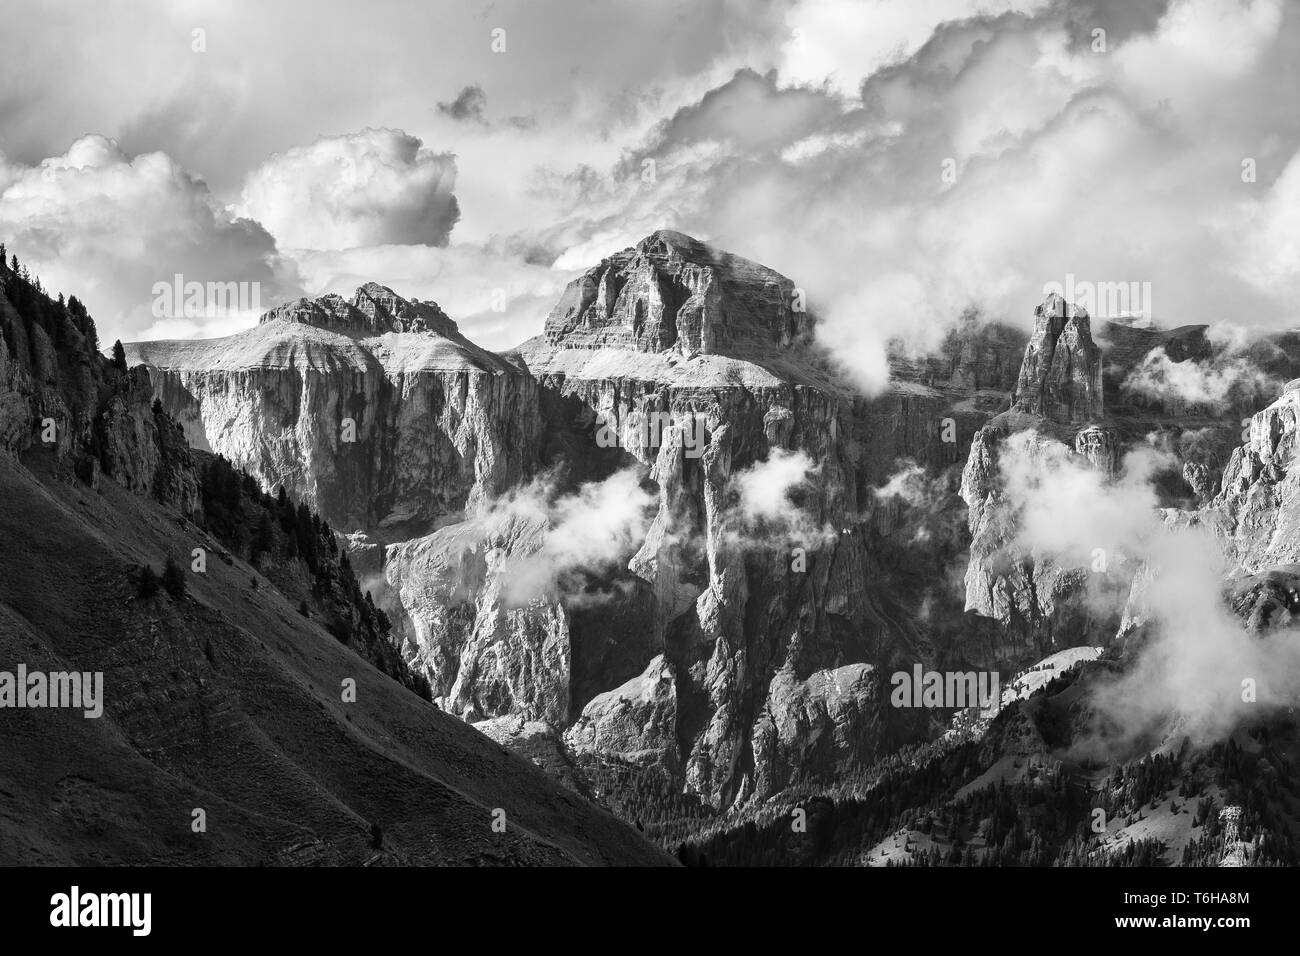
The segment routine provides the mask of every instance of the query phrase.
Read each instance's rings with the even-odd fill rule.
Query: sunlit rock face
[[[1300,470],[1295,465],[1300,446],[1300,379],[1288,383],[1275,401],[1249,419],[1242,435],[1243,442],[1234,450],[1223,473],[1220,491],[1195,517],[1215,530],[1223,541],[1229,559],[1241,573],[1254,574],[1279,565],[1300,564]]]
[[[1026,350],[1015,394],[1015,406],[1018,410],[1059,422],[1082,423],[1103,416],[1101,352],[1092,339],[1090,320],[1086,311],[1053,292],[1035,310],[1035,329]]]
[[[441,515],[473,505],[517,483],[535,467],[541,433],[533,378],[467,340],[436,305],[406,300],[374,283],[361,287],[350,302],[336,296],[294,302],[269,311],[254,329],[222,339],[133,343],[127,347],[129,361],[144,363],[165,407],[182,423],[192,444],[222,454],[273,490],[280,486],[315,505],[337,529],[381,530],[390,538],[407,529],[427,528]]]
[[[569,284],[545,322],[545,338],[552,346],[568,349],[620,348],[653,353],[670,352],[687,359],[700,355],[726,354],[742,357],[788,347],[808,337],[812,326],[799,291],[791,280],[768,268],[716,249],[681,233],[661,229],[634,246],[602,261]]]
[[[1114,430],[1093,425],[1078,430],[1074,438],[1074,449],[1076,453],[1087,460],[1093,467],[1107,475],[1114,475],[1118,469],[1117,456],[1117,437]]]
[[[1199,461],[1189,461],[1184,465],[1182,474],[1185,482],[1195,497],[1197,503],[1204,504],[1212,500],[1219,490],[1219,476],[1207,463]]]
[[[680,757],[676,739],[677,717],[677,677],[671,663],[661,654],[651,659],[643,672],[615,688],[591,699],[565,734],[565,742],[573,753],[614,753],[641,766],[659,766],[671,775],[680,772]]]

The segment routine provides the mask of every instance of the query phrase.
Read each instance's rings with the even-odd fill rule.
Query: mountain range
[[[666,229],[593,265],[570,283],[533,338],[500,355],[475,346],[442,309],[376,284],[272,308],[254,328],[222,339],[126,343],[120,362],[100,356],[90,316],[6,269],[0,361],[0,455],[7,548],[0,604],[10,655],[106,672],[104,724],[73,718],[58,762],[2,778],[7,857],[16,861],[607,862],[931,864],[1296,862],[1295,694],[1288,624],[1299,603],[1294,458],[1300,340],[1284,333],[1231,352],[1203,327],[1101,321],[1052,293],[1020,325],[966,312],[933,355],[893,349],[887,390],[865,395],[817,336],[816,299],[778,272]],[[1196,534],[1223,562],[1206,588],[1219,630],[1179,642],[1178,571],[1163,537]],[[898,707],[890,698],[895,676],[915,669],[999,675],[1002,690],[994,707]],[[1203,705],[1205,675],[1221,666],[1217,639],[1268,672],[1216,670],[1258,683],[1259,711]],[[141,570],[200,547],[214,558],[180,587],[146,594]],[[25,713],[14,738],[33,769],[53,729]],[[198,805],[237,823],[198,839],[189,820]],[[1188,375],[1217,375],[1213,396],[1169,385]],[[1146,686],[1153,703],[1125,710],[1116,697]],[[355,677],[356,701],[340,702],[336,684]]]

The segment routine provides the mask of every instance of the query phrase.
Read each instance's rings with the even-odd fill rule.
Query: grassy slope
[[[393,863],[660,864],[672,861],[614,817],[549,780],[540,770],[409,692],[340,645],[262,579],[241,560],[227,566],[203,533],[170,512],[105,480],[99,491],[50,479],[45,452],[33,451],[22,466],[0,455],[0,670],[103,670],[106,715],[97,721],[67,710],[0,710],[0,863]],[[185,559],[198,546],[210,547],[207,575],[188,573],[188,595],[137,599],[132,569],[145,561],[160,569],[168,552]],[[345,677],[357,680],[357,703],[342,703],[339,687]],[[207,810],[207,833],[191,833],[191,809]],[[506,810],[507,833],[491,832],[492,808]],[[370,823],[383,827],[384,850],[371,849]]]

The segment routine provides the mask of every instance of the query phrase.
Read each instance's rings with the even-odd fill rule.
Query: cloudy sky
[[[1300,5],[1290,0],[792,0],[397,2],[38,0],[7,11],[0,39],[0,237],[54,289],[76,294],[89,305],[105,340],[222,335],[254,323],[254,316],[156,317],[152,287],[180,272],[187,280],[259,282],[263,308],[295,295],[344,292],[369,279],[441,304],[476,342],[502,349],[535,334],[563,284],[579,270],[661,227],[680,229],[781,270],[803,287],[822,320],[821,331],[870,388],[883,380],[882,341],[901,334],[927,344],[966,307],[1025,325],[1047,282],[1150,282],[1153,319],[1165,325],[1205,322],[1275,328],[1300,325],[1300,110]]]

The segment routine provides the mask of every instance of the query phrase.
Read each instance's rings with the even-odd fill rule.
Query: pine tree
[[[150,565],[146,564],[141,567],[139,590],[139,596],[143,598],[148,598],[157,593],[159,586],[158,577]]]
[[[112,353],[112,360],[114,368],[121,372],[127,372],[127,363],[123,345],[119,339],[114,342]]]
[[[274,544],[274,529],[268,512],[263,510],[260,515],[258,525],[253,539],[251,559],[255,560],[262,553],[270,552]]]
[[[174,557],[169,555],[164,568],[161,581],[163,586],[173,599],[179,599],[184,595],[186,588],[186,583],[184,571]]]

